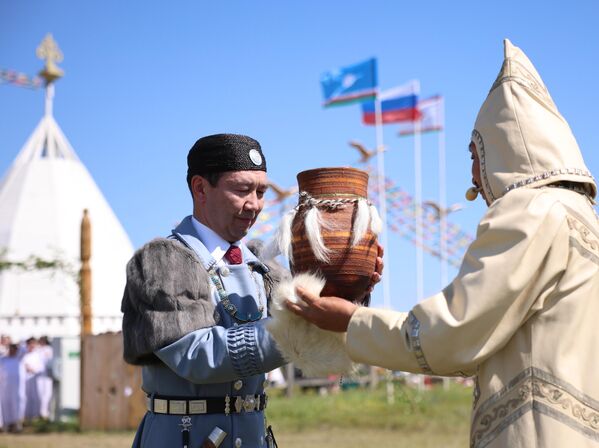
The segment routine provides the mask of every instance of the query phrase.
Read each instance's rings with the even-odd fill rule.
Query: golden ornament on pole
[[[36,55],[38,58],[46,61],[44,69],[39,72],[39,76],[44,77],[47,86],[64,75],[64,71],[55,64],[63,61],[63,55],[57,44],[53,38],[52,34],[48,33],[36,50]]]

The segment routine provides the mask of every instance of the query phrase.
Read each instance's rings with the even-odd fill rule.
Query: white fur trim
[[[352,241],[351,245],[352,247],[356,246],[359,242],[365,235],[367,233],[369,224],[371,219],[368,205],[366,199],[360,199],[357,203],[357,208],[352,228]]]
[[[294,208],[283,215],[283,216],[275,235],[268,243],[264,252],[264,256],[266,260],[272,259],[278,255],[281,254],[291,262],[293,256],[291,248],[291,244],[292,236],[291,231],[293,219],[294,219],[297,212]]]
[[[304,221],[306,233],[312,250],[316,258],[324,263],[328,263],[330,250],[325,246],[321,231],[321,227],[328,228],[322,219],[321,214],[317,207],[312,207],[306,212]]]
[[[373,233],[377,235],[381,233],[383,226],[383,224],[378,212],[378,211],[374,205],[370,205],[370,228]]]
[[[345,349],[345,333],[337,333],[323,330],[297,316],[287,309],[285,305],[286,298],[295,303],[301,300],[295,295],[295,287],[300,286],[314,294],[319,295],[324,286],[325,281],[322,277],[307,273],[302,273],[287,281],[280,282],[274,291],[272,297],[271,318],[267,325],[279,348],[286,360],[293,363],[307,376],[325,376],[329,374],[346,374],[351,371],[352,363]]]

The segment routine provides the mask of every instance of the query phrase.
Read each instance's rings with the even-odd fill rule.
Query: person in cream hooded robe
[[[585,164],[570,128],[557,109],[535,68],[522,51],[505,39],[505,61],[479,113],[472,136],[471,150],[479,161],[479,187],[489,206],[478,227],[476,238],[467,251],[457,277],[442,291],[419,303],[408,313],[358,307],[336,298],[322,298],[304,289],[298,290],[301,300],[286,303],[291,310],[324,329],[339,331],[347,329],[346,350],[351,360],[398,370],[446,376],[464,375],[476,377],[470,439],[472,447],[599,447],[599,368],[597,318],[599,314],[599,224],[592,206],[596,190],[595,182]]]

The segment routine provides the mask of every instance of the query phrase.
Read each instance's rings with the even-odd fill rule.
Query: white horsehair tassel
[[[306,213],[304,222],[307,236],[312,250],[316,258],[321,261],[327,263],[329,262],[329,257],[330,249],[327,248],[324,243],[321,232],[321,227],[327,227],[321,217],[321,215],[317,207],[311,207]]]
[[[378,211],[374,205],[370,205],[370,228],[373,233],[377,235],[381,233],[383,226],[383,224],[378,212]]]
[[[367,232],[371,218],[367,200],[363,199],[357,200],[357,207],[355,217],[352,228],[352,232],[353,236],[351,246],[353,247],[357,245]]]
[[[265,251],[265,255],[266,259],[271,259],[281,254],[291,262],[293,256],[291,246],[292,237],[291,230],[293,221],[297,212],[296,208],[290,210],[284,214],[274,237],[269,243]]]

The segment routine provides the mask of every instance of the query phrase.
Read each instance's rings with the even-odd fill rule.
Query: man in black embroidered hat
[[[266,162],[259,143],[246,135],[218,134],[199,139],[188,153],[187,183],[193,198],[193,215],[185,218],[168,238],[153,240],[137,251],[127,267],[127,284],[122,303],[123,319],[124,357],[128,363],[143,365],[143,389],[148,395],[148,411],[140,425],[134,441],[134,447],[174,447],[199,446],[210,436],[217,447],[252,447],[273,446],[272,434],[267,428],[263,411],[266,405],[265,373],[282,365],[284,361],[265,327],[267,298],[279,272],[266,266],[241,241],[254,223],[264,204],[264,194],[267,188]]]

